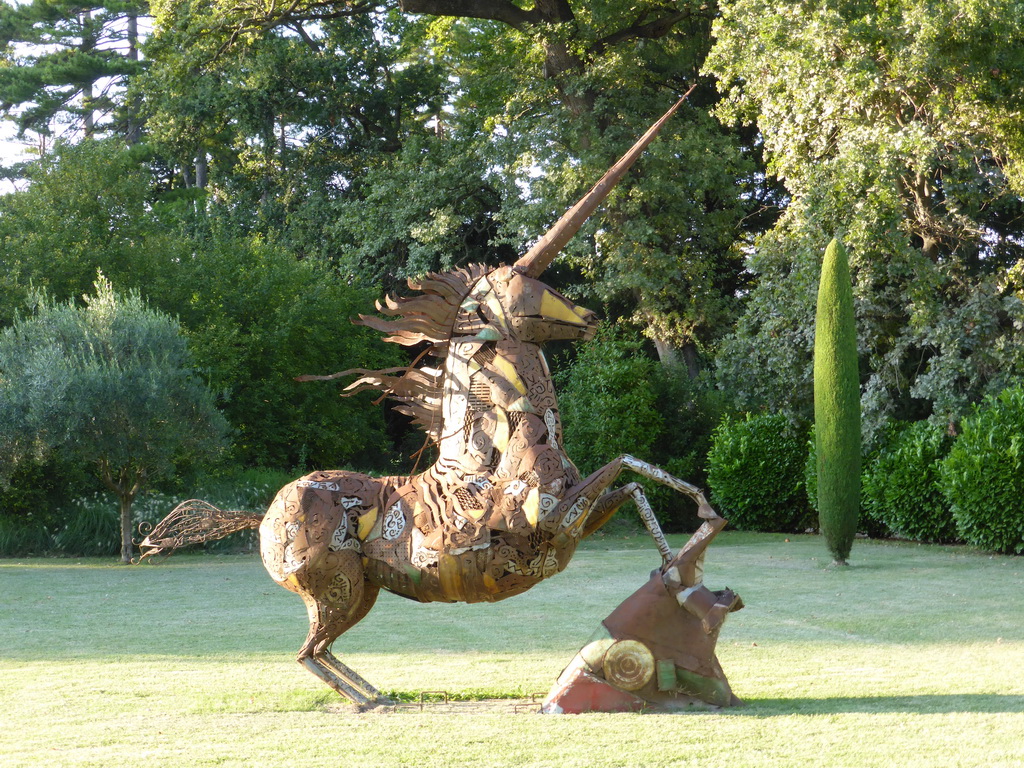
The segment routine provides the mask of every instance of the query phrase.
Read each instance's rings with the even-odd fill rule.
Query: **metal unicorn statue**
[[[344,697],[363,707],[382,701],[381,693],[331,653],[332,642],[368,614],[381,588],[418,601],[465,602],[498,601],[521,593],[566,568],[580,541],[601,527],[624,502],[634,501],[662,556],[665,588],[681,595],[674,604],[705,624],[703,635],[714,636],[725,613],[739,606],[732,592],[714,593],[701,585],[699,565],[708,542],[724,523],[696,487],[626,454],[583,479],[563,448],[562,427],[551,377],[540,346],[548,340],[591,339],[598,319],[540,281],[541,274],[682,103],[684,95],[529,252],[512,265],[495,268],[472,266],[408,282],[415,297],[389,299],[377,309],[392,320],[361,316],[361,323],[388,334],[385,340],[409,346],[428,342],[438,365],[373,371],[359,369],[321,378],[358,374],[347,392],[371,388],[385,392],[425,430],[438,449],[438,460],[421,474],[380,478],[343,470],[313,472],[283,487],[262,519],[249,513],[221,511],[200,501],[185,502],[152,530],[141,545],[144,557],[259,526],[263,564],[276,582],[303,597],[311,626],[297,660]],[[692,497],[705,524],[679,556],[673,555],[638,482],[614,486],[624,468]],[[725,682],[712,653],[698,675]],[[666,688],[676,697],[682,688]]]

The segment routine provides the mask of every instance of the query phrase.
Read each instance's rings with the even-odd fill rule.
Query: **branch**
[[[676,12],[643,24],[644,14],[630,27],[617,31],[598,40],[592,45],[589,52],[594,55],[600,55],[609,47],[634,39],[657,39],[666,35],[681,21],[689,17],[691,12]]]
[[[288,25],[299,34],[308,47],[316,53],[320,53],[322,49],[320,45],[316,41],[312,39],[306,31],[302,23],[297,21]]]
[[[114,493],[119,496],[123,493],[122,487],[114,480],[112,471],[109,462],[106,458],[101,458],[97,460],[97,464],[100,471],[100,477],[105,486]]]
[[[494,20],[503,22],[516,29],[522,29],[529,25],[547,21],[567,21],[572,19],[571,11],[564,0],[556,0],[552,2],[537,2],[532,9],[527,10],[518,7],[508,0],[399,0],[400,9],[406,13]],[[568,11],[568,17],[563,16]]]
[[[300,26],[305,22],[316,22],[368,14],[377,9],[378,3],[374,0],[354,0],[340,4],[335,0],[314,0],[310,3],[299,0],[292,0],[286,9],[279,9],[275,0],[266,11],[255,8],[253,4],[248,2],[240,3],[228,9],[226,15],[229,19],[234,16],[240,17],[239,21],[228,25],[231,31],[227,40],[221,44],[211,60],[215,61],[234,45],[243,33],[254,31],[264,32],[279,26]],[[308,36],[301,29],[300,33],[308,40]]]

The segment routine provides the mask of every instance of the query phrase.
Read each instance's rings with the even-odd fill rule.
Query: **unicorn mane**
[[[355,323],[369,327],[386,334],[385,341],[411,347],[428,341],[430,347],[411,366],[373,371],[362,369],[351,369],[330,377],[357,374],[361,377],[344,388],[344,397],[369,389],[385,392],[386,396],[399,403],[396,410],[411,417],[435,444],[439,442],[442,422],[443,367],[415,366],[424,355],[430,355],[443,361],[447,354],[461,304],[475,284],[494,268],[481,265],[471,265],[448,272],[428,274],[420,280],[408,279],[408,287],[420,294],[408,297],[387,296],[384,303],[376,302],[376,309],[393,320],[360,314]]]

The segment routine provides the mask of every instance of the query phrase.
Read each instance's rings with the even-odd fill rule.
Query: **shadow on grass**
[[[816,698],[781,698],[747,699],[742,707],[720,710],[720,714],[748,717],[771,717],[806,714],[811,715],[864,713],[875,714],[909,713],[914,714],[989,713],[1015,713],[1024,712],[1024,696],[1011,694],[919,694],[921,695]]]

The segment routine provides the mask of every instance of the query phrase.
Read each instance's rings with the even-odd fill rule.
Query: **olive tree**
[[[38,297],[32,316],[18,319],[0,335],[0,475],[6,479],[21,463],[53,457],[69,464],[90,465],[107,488],[118,498],[124,563],[132,558],[132,503],[146,482],[171,473],[177,460],[209,456],[220,447],[226,424],[214,405],[210,392],[190,367],[189,353],[176,321],[148,307],[136,292],[119,296],[102,274],[82,307]]]

